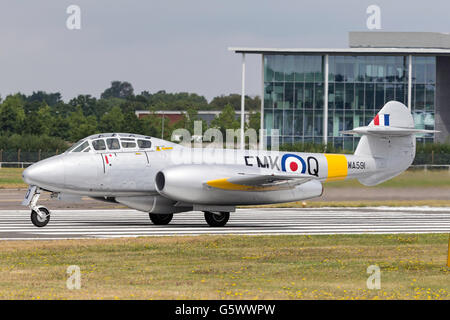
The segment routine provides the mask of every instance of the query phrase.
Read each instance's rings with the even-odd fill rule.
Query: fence
[[[408,169],[411,170],[422,170],[426,171],[431,170],[448,170],[450,174],[450,165],[443,165],[429,164],[425,164],[423,165],[413,165]]]
[[[44,151],[40,150],[36,151],[24,151],[20,149],[16,150],[4,150],[0,149],[0,163],[21,162],[36,162],[49,157],[59,154],[60,152],[59,150],[51,151]]]
[[[436,153],[433,151],[429,152],[431,153],[417,153],[414,160],[413,165],[449,165],[450,163],[450,154],[442,153]]]
[[[0,162],[0,168],[25,168],[29,166],[35,162]]]

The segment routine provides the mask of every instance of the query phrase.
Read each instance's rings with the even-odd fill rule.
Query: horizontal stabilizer
[[[408,128],[385,126],[365,126],[363,127],[358,127],[348,131],[342,131],[341,134],[357,134],[364,135],[387,136],[406,136],[414,134],[433,133],[439,132],[434,130],[426,130],[420,129]]]

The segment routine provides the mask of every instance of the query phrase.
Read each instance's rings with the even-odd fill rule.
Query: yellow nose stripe
[[[347,177],[348,171],[347,160],[345,156],[346,155],[329,154],[325,154],[326,160],[327,158],[328,167],[328,171],[327,180],[325,181],[330,181],[343,180]]]

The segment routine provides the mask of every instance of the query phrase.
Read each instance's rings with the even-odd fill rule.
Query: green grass
[[[28,186],[23,182],[22,177],[22,173],[24,169],[18,168],[0,168],[0,189],[5,188],[25,188]]]
[[[38,241],[3,242],[0,254],[0,299],[450,299],[450,268],[446,267],[447,257],[448,234],[424,234],[420,235],[351,235],[313,236],[208,236],[186,237],[154,237],[130,239],[96,240],[70,240]],[[81,290],[68,290],[66,286],[66,270],[69,265],[78,265],[81,269]],[[381,290],[370,290],[366,287],[367,269],[371,265],[378,265],[381,269]]]
[[[382,188],[386,187],[401,188],[418,187],[422,188],[431,187],[443,187],[450,188],[450,170],[430,170],[426,171],[420,170],[408,170],[396,177],[373,187],[376,188]],[[359,187],[363,186],[356,180],[349,180],[330,182],[325,182],[324,186],[328,188],[355,187]]]
[[[450,207],[450,200],[381,200],[347,201],[310,201],[307,200],[303,201],[291,202],[285,203],[268,205],[252,206],[242,206],[243,208],[247,207],[248,208],[259,208],[312,208],[335,207],[377,207],[381,206],[398,207],[426,206],[429,207]]]

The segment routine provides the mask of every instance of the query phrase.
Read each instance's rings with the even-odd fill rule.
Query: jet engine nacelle
[[[164,197],[183,203],[198,204],[221,205],[239,205],[262,204],[278,203],[302,200],[317,197],[322,195],[323,189],[321,182],[316,180],[310,180],[298,185],[288,186],[280,189],[270,188],[260,191],[239,190],[239,185],[236,190],[224,189],[211,186],[207,184],[208,181],[227,178],[239,175],[243,171],[242,166],[200,165],[181,165],[164,169],[157,173],[155,181],[156,190]],[[252,174],[260,174],[259,170],[255,170]],[[249,169],[245,169],[248,174]]]
[[[131,208],[142,211],[150,213],[161,214],[168,214],[187,211],[192,210],[192,206],[188,208],[184,207],[175,206],[176,203],[177,202],[158,195],[156,196],[145,196],[123,197],[116,197],[115,200],[120,203]]]

